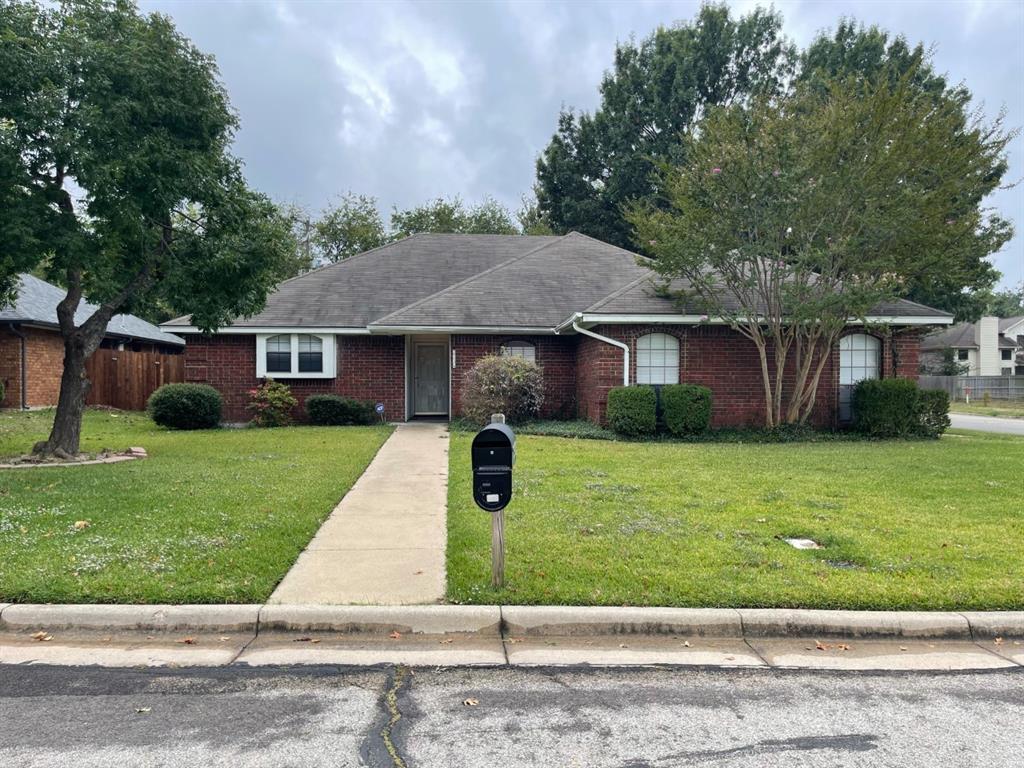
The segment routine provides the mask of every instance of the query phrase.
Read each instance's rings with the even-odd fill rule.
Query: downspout
[[[12,322],[7,324],[11,333],[20,339],[20,372],[21,384],[20,388],[21,406],[22,411],[27,409],[27,336]]]
[[[582,327],[578,323],[583,314],[576,313],[572,321],[572,329],[579,333],[588,336],[597,340],[622,349],[624,354],[623,375],[623,386],[629,386],[630,382],[630,353],[629,346],[625,343],[598,334]]]

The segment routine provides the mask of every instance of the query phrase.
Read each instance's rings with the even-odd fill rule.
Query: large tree
[[[512,215],[506,208],[492,198],[486,198],[476,206],[467,206],[459,197],[449,198],[439,198],[406,210],[393,210],[391,217],[392,237],[396,239],[419,233],[502,234],[520,234],[520,229]]]
[[[984,198],[999,187],[1008,169],[1006,157],[997,153],[990,158],[990,165],[978,168],[979,183],[972,185],[970,194],[959,198],[949,213],[959,219],[970,218],[977,220],[976,230],[958,241],[948,243],[942,256],[907,253],[893,268],[904,277],[903,296],[954,313],[958,320],[974,320],[984,312],[986,298],[999,278],[999,273],[987,257],[998,251],[1013,236],[1010,223],[995,213],[981,208]],[[867,83],[895,83],[903,79],[916,95],[929,98],[949,115],[959,114],[957,132],[962,142],[975,143],[983,138],[970,132],[969,127],[977,118],[970,105],[972,94],[964,84],[951,85],[933,67],[928,51],[920,43],[912,47],[903,36],[892,37],[885,31],[875,26],[866,27],[844,18],[831,34],[821,33],[800,56],[799,79],[807,84],[839,77],[852,77]]]
[[[915,70],[900,78],[871,81],[855,77],[799,83],[790,95],[716,109],[685,135],[684,162],[664,167],[660,179],[669,207],[637,203],[629,214],[638,234],[656,257],[655,269],[670,281],[665,288],[724,322],[754,343],[760,359],[768,426],[805,422],[812,412],[820,379],[840,335],[851,320],[867,321],[873,305],[905,291],[904,264],[915,259],[923,271],[942,268],[947,250],[984,234],[979,232],[982,210],[962,204],[977,199],[987,183],[984,173],[1003,159],[1010,136],[996,123],[964,122],[961,106],[953,100],[932,98],[915,86]]]
[[[790,75],[795,58],[794,50],[781,34],[782,20],[776,12],[760,9],[735,20],[725,5],[704,5],[693,22],[661,27],[638,44],[632,41],[616,46],[613,68],[605,75],[600,86],[601,102],[593,114],[562,110],[555,135],[537,162],[536,192],[540,212],[556,232],[575,230],[629,249],[637,247],[631,227],[623,215],[623,206],[637,200],[655,201],[659,191],[654,170],[661,161],[681,162],[685,150],[679,135],[699,123],[709,106],[742,103],[755,94],[775,94]]]
[[[388,235],[378,209],[377,200],[372,197],[348,192],[322,211],[320,216],[312,226],[312,239],[318,258],[331,262],[337,262],[356,254],[378,247],[388,242]]]
[[[229,149],[236,123],[213,61],[180,35],[166,16],[142,15],[128,0],[77,0],[53,6],[6,0],[0,6],[0,195],[4,203],[0,250],[21,269],[29,263],[45,263],[45,272],[68,289],[56,312],[64,344],[64,364],[58,405],[50,437],[36,446],[37,452],[66,456],[78,453],[82,411],[89,385],[84,363],[99,345],[111,317],[160,298],[187,309],[198,327],[211,331],[237,315],[258,312],[289,254],[289,222],[266,198],[249,190]],[[86,294],[100,305],[91,317],[76,324],[75,313]]]

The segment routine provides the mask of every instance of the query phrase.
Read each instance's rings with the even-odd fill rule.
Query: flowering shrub
[[[258,427],[267,427],[288,426],[292,421],[291,410],[297,406],[297,400],[292,394],[288,386],[268,378],[258,387],[249,391],[250,401],[247,407],[253,414],[252,422]]]
[[[542,372],[536,364],[522,358],[491,355],[479,359],[466,375],[462,396],[463,412],[467,418],[479,424],[487,423],[493,413],[503,413],[509,423],[521,423],[537,416],[544,400],[544,389]]]

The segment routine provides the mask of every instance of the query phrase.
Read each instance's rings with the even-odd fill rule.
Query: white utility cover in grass
[[[783,540],[796,549],[819,549],[823,547],[813,540],[804,538],[784,538]]]

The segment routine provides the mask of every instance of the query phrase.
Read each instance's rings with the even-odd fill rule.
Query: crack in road
[[[396,743],[395,732],[398,725],[404,716],[399,706],[399,697],[412,674],[408,667],[396,666],[380,702],[382,714],[374,723],[360,751],[365,765],[381,768],[409,768]]]

